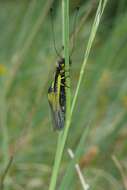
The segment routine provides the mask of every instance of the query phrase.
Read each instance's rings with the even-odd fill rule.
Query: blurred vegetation
[[[11,0],[1,1],[0,2],[0,103],[0,173],[1,177],[9,158],[14,151],[14,159],[5,186],[11,190],[34,189],[48,189],[55,154],[57,138],[58,134],[52,130],[48,101],[47,100],[47,91],[53,76],[53,73],[57,59],[54,49],[52,39],[51,22],[49,14],[49,10],[53,3],[54,10],[55,36],[58,49],[62,48],[61,13],[60,1],[46,0],[48,1],[37,0],[25,1]],[[68,155],[67,148],[71,148],[75,153],[83,132],[88,125],[90,127],[86,140],[81,143],[82,149],[78,161],[86,179],[92,190],[105,190],[109,189],[122,190],[127,189],[127,105],[127,66],[126,62],[127,58],[127,3],[125,0],[117,1],[113,0],[108,2],[89,58],[86,70],[79,94],[75,110],[73,116],[72,123],[62,162],[58,185],[58,189],[71,160]],[[72,86],[72,99],[74,94],[79,75],[80,67],[82,63],[85,48],[96,11],[98,1],[94,0],[88,1],[78,0],[80,1],[71,1],[70,8],[70,31],[73,32],[73,20],[75,13],[75,7],[80,6],[78,21],[76,29],[77,33],[75,50],[72,56],[71,76]],[[72,178],[69,185],[69,190],[82,189],[74,169]]]

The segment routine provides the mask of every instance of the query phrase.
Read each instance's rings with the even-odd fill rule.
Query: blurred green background
[[[14,160],[9,172],[5,187],[12,190],[17,190],[48,189],[54,160],[58,133],[53,131],[50,116],[49,107],[47,99],[47,91],[53,77],[57,57],[53,45],[51,23],[49,12],[51,5],[54,10],[53,20],[55,27],[55,37],[58,50],[62,48],[61,13],[61,1],[45,0],[6,0],[4,1],[0,0],[0,173],[1,177],[11,154],[15,152]],[[67,148],[71,148],[75,152],[80,139],[85,128],[89,125],[89,131],[87,137],[82,145],[82,150],[78,162],[84,175],[92,190],[122,190],[127,189],[127,63],[127,0],[118,1],[113,0],[108,2],[91,51],[73,115],[72,122],[62,161],[58,182],[58,189],[69,164],[71,160],[67,152]],[[72,86],[72,99],[75,91],[84,54],[97,7],[97,0],[83,1],[85,0],[72,0],[70,3],[70,33],[73,32],[73,23],[75,12],[75,6],[81,6],[77,20],[75,50],[72,56],[71,76]],[[69,190],[73,190],[82,189],[78,178],[74,169],[72,179],[70,182]]]

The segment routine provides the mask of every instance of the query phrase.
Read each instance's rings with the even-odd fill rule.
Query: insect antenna
[[[55,34],[54,28],[53,15],[53,8],[50,8],[50,15],[51,19],[50,17],[51,23],[51,27],[53,38],[53,43],[56,54],[60,59],[61,57],[61,56],[56,47]]]
[[[75,49],[75,43],[76,31],[77,19],[79,11],[79,7],[76,7],[76,13],[74,18],[73,27],[72,41],[72,49],[70,54],[70,58],[71,57]]]

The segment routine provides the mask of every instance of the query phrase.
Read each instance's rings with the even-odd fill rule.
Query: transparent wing
[[[59,130],[63,129],[64,125],[64,113],[62,112],[60,106],[59,109],[57,107],[55,110],[50,102],[49,103],[51,111],[51,115],[53,126],[53,127],[55,130]]]
[[[64,112],[63,112],[61,107],[59,103],[59,97],[57,93],[55,93],[53,88],[50,88],[48,92],[48,99],[51,111],[51,115],[53,126],[53,127],[55,130],[59,130],[63,128],[64,126],[64,114],[65,116]]]

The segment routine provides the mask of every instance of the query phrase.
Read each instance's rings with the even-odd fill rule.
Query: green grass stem
[[[54,164],[53,171],[51,179],[51,184],[50,182],[49,190],[53,190],[55,189],[58,173],[61,160],[64,147],[65,143],[66,135],[65,130],[67,133],[70,122],[70,109],[71,101],[70,92],[70,88],[66,88],[66,95],[67,99],[66,106],[66,120],[64,133],[62,130],[59,134],[58,143],[58,144],[56,152],[55,160]],[[62,9],[63,27],[63,39],[64,49],[65,65],[65,69],[68,70],[69,70],[69,0],[62,0]],[[70,78],[67,78],[67,86],[70,86]]]
[[[51,184],[50,182],[49,190],[55,190],[59,167],[60,167],[60,163],[61,161],[64,148],[68,133],[71,121],[72,114],[74,109],[77,98],[79,91],[79,90],[84,73],[86,64],[88,59],[93,42],[99,25],[101,17],[103,13],[107,0],[104,1],[100,0],[99,3],[95,18],[91,31],[90,37],[89,38],[88,43],[84,57],[84,60],[81,69],[79,79],[76,90],[74,98],[72,103],[72,107],[70,107],[71,103],[71,101],[70,88],[67,88],[66,91],[67,100],[66,103],[66,120],[65,127],[64,131],[59,133],[58,144],[56,152],[55,160],[54,164],[53,171],[51,179]],[[62,1],[63,19],[63,35],[64,49],[65,63],[65,67],[68,71],[69,69],[69,2],[68,0],[64,0]],[[68,77],[67,82],[67,86],[70,86],[70,80]]]
[[[80,86],[83,78],[86,65],[90,52],[95,36],[100,22],[101,18],[102,15],[107,2],[107,0],[104,1],[100,0],[98,8],[96,14],[93,25],[92,27],[90,36],[88,42],[86,50],[84,57],[84,60],[80,70],[80,73],[78,82],[74,97],[72,104],[71,111],[71,115],[72,115],[75,105],[79,91]]]
[[[6,168],[7,162],[8,164],[9,156],[9,145],[8,143],[9,139],[7,125],[6,117],[7,111],[6,95],[5,86],[5,82],[1,77],[1,86],[0,84],[2,91],[1,89],[0,96],[0,125],[2,130],[1,131],[3,139],[2,140],[2,149],[3,157],[2,155],[3,159],[3,169]]]

